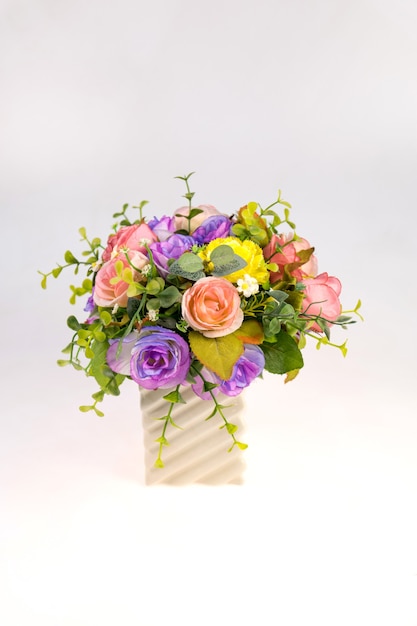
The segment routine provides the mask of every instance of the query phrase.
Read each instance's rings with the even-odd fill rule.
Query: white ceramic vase
[[[170,445],[163,447],[164,468],[154,467],[158,455],[159,445],[155,440],[162,435],[163,422],[157,419],[165,415],[170,405],[163,397],[170,390],[160,390],[150,391],[140,388],[140,402],[144,437],[145,459],[145,480],[147,485],[163,484],[168,485],[184,485],[198,483],[210,485],[242,484],[245,467],[244,452],[236,444],[229,453],[233,440],[225,428],[219,428],[225,423],[218,414],[206,421],[213,409],[213,402],[203,400],[196,396],[190,387],[184,387],[180,392],[187,404],[175,404],[172,416],[173,420],[181,429],[168,425],[166,436]],[[238,440],[242,441],[244,402],[241,395],[236,397],[218,396],[219,403],[229,406],[224,411],[227,420],[238,427],[236,434]]]

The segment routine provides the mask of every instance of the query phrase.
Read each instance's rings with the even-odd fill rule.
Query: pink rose
[[[116,261],[121,261],[124,267],[131,267],[123,252],[112,259],[104,263],[97,273],[95,282],[94,295],[94,301],[96,305],[104,307],[112,307],[117,304],[122,307],[126,307],[128,299],[127,292],[129,285],[125,281],[121,280],[115,284],[111,284],[110,280],[117,276],[115,268]],[[149,259],[141,251],[132,251],[127,254],[134,267],[140,270],[149,263]],[[132,269],[134,281],[140,282],[143,278],[141,272]]]
[[[209,217],[215,215],[222,215],[213,205],[200,205],[197,207],[193,207],[201,210],[202,212],[192,218],[191,219],[189,235],[191,234]],[[175,211],[174,215],[175,219],[175,230],[186,230],[188,233],[189,227],[189,221],[186,219],[190,211],[189,207],[181,207]]]
[[[320,316],[330,321],[336,320],[341,313],[341,305],[339,300],[339,296],[341,292],[341,284],[338,278],[330,276],[326,273],[323,273],[314,278],[307,278],[302,281],[305,286],[304,297],[302,305],[302,313],[311,316]],[[318,332],[322,332],[317,323],[313,323],[312,329]]]
[[[306,239],[300,238],[296,240],[292,240],[294,234],[290,233],[286,235],[273,235],[270,241],[263,251],[264,257],[268,262],[275,262],[278,266],[278,271],[270,273],[270,282],[272,284],[282,279],[284,275],[284,266],[288,264],[300,262],[300,259],[297,253],[302,250],[310,249],[311,245]],[[295,269],[290,272],[297,280],[301,280],[306,276],[311,277],[316,276],[318,267],[317,259],[313,253],[308,262]],[[274,252],[277,244],[282,248],[281,252]]]
[[[157,237],[146,223],[140,223],[122,227],[113,235],[108,238],[107,246],[103,253],[102,258],[104,262],[111,260],[112,253],[116,252],[122,247],[145,253],[146,249],[142,243],[145,239],[149,245],[150,244],[157,240]]]
[[[243,312],[240,306],[240,296],[235,286],[227,279],[210,276],[197,280],[192,287],[185,291],[182,300],[182,313],[183,317],[190,327],[207,337],[212,338],[224,336],[233,332],[239,328],[243,321]]]

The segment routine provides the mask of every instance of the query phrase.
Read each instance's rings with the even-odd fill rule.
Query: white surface
[[[2,361],[0,569],[0,623],[5,626],[92,626],[219,623],[342,626],[415,626],[417,622],[417,433],[416,402],[415,177],[417,162],[416,6],[415,2],[317,0],[128,2],[12,0],[1,3],[0,143],[2,254]],[[366,322],[350,330],[348,359],[333,351],[306,350],[306,368],[290,386],[269,376],[248,392],[246,485],[239,487],[144,488],[137,390],[127,384],[121,398],[105,401],[105,419],[76,411],[95,389],[80,375],[54,365],[68,339],[64,318],[74,310],[67,303],[71,275],[41,292],[36,269],[49,270],[68,247],[77,251],[77,228],[83,224],[92,235],[105,236],[121,203],[148,199],[157,216],[181,206],[182,185],[172,177],[194,170],[195,199],[231,212],[249,200],[272,201],[279,186],[292,205],[299,232],[315,244],[321,270],[341,277],[346,307],[362,297]]]

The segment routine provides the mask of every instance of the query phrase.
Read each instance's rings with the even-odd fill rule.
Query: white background
[[[65,626],[257,624],[344,626],[415,626],[417,622],[417,475],[415,186],[417,161],[416,4],[410,0],[321,0],[195,1],[2,0],[0,30],[0,131],[2,279],[0,595],[0,623],[5,626]],[[183,186],[174,176],[196,170],[192,183],[198,203],[211,203],[228,214],[253,199],[264,205],[274,200],[279,187],[292,206],[299,233],[315,245],[321,269],[342,279],[344,307],[351,308],[360,296],[366,321],[350,328],[346,360],[335,350],[305,350],[306,367],[290,386],[268,375],[247,392],[247,473],[244,487],[148,488],[143,483],[141,431],[137,389],[127,382],[120,398],[105,400],[105,418],[77,412],[96,388],[78,373],[54,365],[69,337],[65,317],[82,309],[68,305],[70,273],[41,291],[37,270],[49,271],[68,248],[79,252],[78,227],[85,226],[91,235],[106,237],[115,211],[124,203],[150,199],[149,215],[163,215],[182,205]]]

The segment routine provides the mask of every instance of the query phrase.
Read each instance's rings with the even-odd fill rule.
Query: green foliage
[[[188,337],[192,351],[199,361],[216,374],[223,380],[227,380],[232,376],[233,367],[243,352],[243,343],[233,334],[215,338],[209,338],[196,331],[190,331]]]
[[[183,277],[193,281],[195,281],[205,276],[203,262],[199,256],[192,252],[186,252],[181,255],[181,257],[170,264],[169,269],[170,274]]]
[[[275,343],[264,343],[261,347],[264,353],[265,359],[265,369],[274,374],[284,374],[293,370],[302,368],[304,364],[302,354],[293,338],[281,330],[277,336]]]
[[[210,260],[214,267],[211,273],[214,276],[226,276],[234,272],[244,268],[247,264],[246,260],[236,254],[230,246],[226,244],[219,246],[212,251],[210,258]]]

